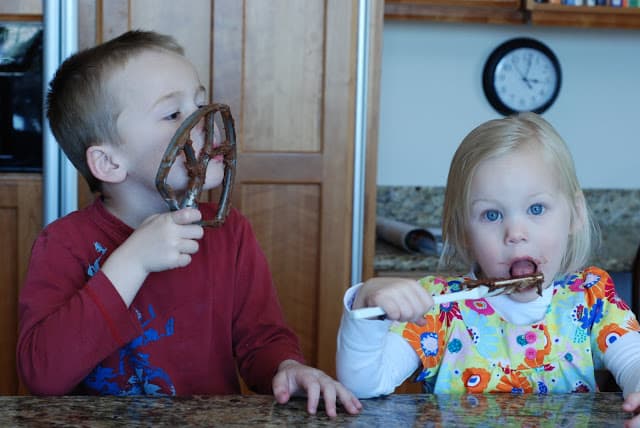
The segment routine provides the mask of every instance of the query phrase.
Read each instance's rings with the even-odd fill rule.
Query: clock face
[[[561,75],[559,63],[552,51],[541,43],[532,39],[520,38],[508,41],[496,48],[487,61],[483,74],[483,85],[488,101],[499,112],[506,115],[517,112],[530,111],[541,113],[550,107],[558,95],[561,81]]]

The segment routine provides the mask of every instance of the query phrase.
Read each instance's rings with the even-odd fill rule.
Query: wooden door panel
[[[214,24],[213,99],[230,105],[236,122],[238,141],[238,170],[237,174],[235,206],[248,216],[271,265],[285,315],[300,337],[309,362],[330,373],[335,373],[335,340],[341,312],[341,297],[349,282],[350,272],[352,184],[353,180],[354,82],[356,35],[354,24],[356,2],[315,0],[311,1],[282,0],[274,2],[225,0],[215,2]],[[269,189],[270,198],[280,201],[276,212],[258,211],[246,195],[253,194],[255,186]],[[309,192],[312,187],[317,193],[305,212],[318,211],[315,216],[308,215],[293,228],[285,226],[289,220],[301,218],[300,191]],[[303,269],[292,269],[289,253],[273,246],[274,240],[282,241],[288,248],[302,251],[309,260]],[[235,25],[217,26],[221,16],[232,16],[242,19]],[[304,309],[300,308],[301,291],[311,303]],[[281,234],[274,235],[273,230],[282,230]]]
[[[130,9],[130,0],[112,0],[108,1],[94,0],[80,0],[96,6],[96,27],[95,42],[100,43],[116,37],[131,28]],[[79,20],[82,22],[84,17]],[[80,36],[84,36],[81,32]]]
[[[0,14],[6,15],[6,19],[31,19],[35,15],[42,15],[42,0],[3,0],[0,4]]]
[[[252,224],[262,248],[267,256],[276,285],[281,305],[286,309],[286,320],[294,329],[300,339],[305,358],[310,362],[315,361],[316,349],[316,299],[318,288],[318,265],[319,257],[317,245],[320,230],[308,225],[319,225],[320,187],[316,184],[245,184],[242,188],[240,197],[243,212]],[[292,234],[300,238],[291,240]]]
[[[320,1],[288,1],[282,0],[265,2],[259,1],[247,1],[244,36],[244,78],[242,108],[245,123],[243,129],[243,151],[319,151],[321,144],[323,71],[324,25],[324,3]]]
[[[0,264],[0,394],[15,394],[22,391],[17,377],[15,356],[17,341],[18,319],[18,297],[20,288],[24,281],[32,245],[42,226],[42,205],[41,176],[37,174],[19,174],[0,174],[0,256],[2,260]]]
[[[320,153],[297,153],[293,152],[283,153],[254,153],[242,153],[239,160],[238,173],[240,176],[239,182],[255,182],[264,180],[265,175],[269,177],[269,182],[286,182],[290,181],[294,182],[303,183],[318,182],[322,180],[323,172],[323,155]],[[242,206],[241,200],[237,200],[238,206]]]
[[[7,195],[6,189],[0,188],[0,231],[3,262],[0,269],[0,374],[0,394],[14,394],[17,389],[17,379],[15,371],[16,363],[15,357],[17,322],[17,303],[18,277],[17,272],[18,250],[16,230],[17,230],[17,206],[4,203],[8,196],[15,201],[15,195]]]
[[[171,0],[129,0],[129,29],[149,29],[172,35],[185,48],[185,54],[194,65],[205,88],[209,91],[211,54],[211,48],[209,43],[211,28],[211,0],[188,0],[187,2]]]

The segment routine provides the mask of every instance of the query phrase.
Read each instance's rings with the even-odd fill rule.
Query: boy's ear
[[[110,183],[118,183],[124,181],[127,175],[126,169],[124,167],[119,161],[115,152],[110,144],[104,144],[100,145],[94,145],[87,148],[86,153],[87,164],[94,177],[103,182]]]

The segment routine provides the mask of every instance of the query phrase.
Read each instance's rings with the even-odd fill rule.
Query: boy
[[[137,395],[239,394],[236,368],[249,387],[258,393],[273,393],[278,402],[285,403],[293,393],[307,392],[309,412],[314,414],[322,394],[328,416],[335,416],[337,398],[349,413],[358,413],[362,405],[348,390],[319,370],[304,365],[297,339],[285,324],[265,259],[246,219],[233,209],[222,227],[204,229],[193,222],[213,216],[215,208],[211,203],[171,212],[155,187],[155,173],[170,139],[184,119],[206,102],[206,93],[192,64],[184,57],[182,48],[170,37],[151,32],[131,31],[103,44],[74,55],[63,63],[52,80],[47,102],[47,113],[55,138],[94,192],[101,193],[94,203],[47,226],[34,244],[27,277],[20,296],[20,327],[17,354],[19,374],[28,388],[35,394],[65,394],[69,393]],[[186,189],[188,178],[183,162],[177,160],[166,181],[179,194]],[[222,183],[223,161],[214,157],[208,165],[204,189],[210,189]],[[204,140],[202,126],[190,132],[197,150]]]

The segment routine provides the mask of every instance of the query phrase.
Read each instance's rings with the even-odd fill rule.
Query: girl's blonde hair
[[[521,113],[516,115],[486,122],[475,128],[465,137],[455,153],[450,166],[445,194],[443,212],[443,250],[440,260],[440,269],[447,269],[461,262],[468,266],[475,265],[466,236],[466,227],[468,223],[470,186],[478,166],[482,161],[509,153],[526,146],[538,148],[545,156],[551,169],[558,178],[558,182],[570,208],[572,232],[569,237],[567,246],[560,268],[560,275],[581,269],[585,266],[598,239],[598,232],[591,216],[578,181],[572,156],[566,144],[554,128],[540,116],[534,113]]]

